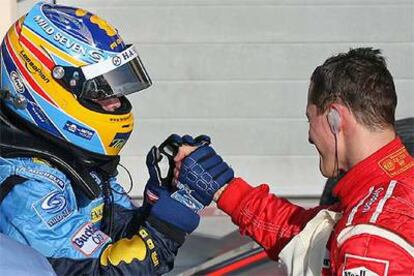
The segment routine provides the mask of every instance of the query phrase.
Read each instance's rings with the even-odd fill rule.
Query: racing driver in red
[[[309,142],[315,145],[320,157],[320,171],[326,177],[334,177],[342,173],[346,174],[334,189],[334,194],[341,202],[332,206],[320,206],[310,209],[304,209],[270,193],[268,185],[264,184],[253,187],[241,178],[234,178],[232,170],[210,146],[203,146],[196,149],[185,146],[181,147],[176,157],[176,177],[180,185],[188,186],[194,197],[205,204],[216,200],[219,208],[231,216],[233,222],[239,226],[241,233],[250,236],[261,245],[272,259],[279,259],[286,264],[289,275],[357,275],[361,276],[378,275],[414,275],[414,160],[396,135],[394,125],[397,100],[393,79],[379,50],[368,48],[359,48],[331,57],[315,69],[311,77],[306,112],[309,122]]]

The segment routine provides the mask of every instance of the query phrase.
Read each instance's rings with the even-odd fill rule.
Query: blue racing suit
[[[175,256],[182,241],[161,228],[169,228],[161,221],[146,219],[145,210],[134,206],[114,177],[106,180],[95,172],[89,173],[102,188],[102,181],[108,181],[113,191],[112,196],[113,225],[110,237],[107,230],[108,226],[103,218],[104,202],[104,196],[91,200],[73,188],[70,180],[62,172],[51,166],[47,162],[33,158],[20,158],[0,158],[0,185],[14,179],[18,179],[21,183],[13,187],[1,203],[0,208],[0,232],[5,234],[18,241],[32,247],[47,257],[58,275],[151,275],[164,273],[172,269]]]

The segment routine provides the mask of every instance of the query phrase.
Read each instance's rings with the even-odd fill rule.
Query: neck
[[[358,126],[355,130],[348,134],[344,133],[344,137],[343,141],[345,141],[342,152],[346,152],[345,157],[341,162],[340,167],[346,171],[347,171],[358,163],[365,159],[393,140],[394,140],[396,136],[395,131],[392,127],[380,130],[370,130],[362,126]]]

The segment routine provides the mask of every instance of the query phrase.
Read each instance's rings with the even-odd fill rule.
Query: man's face
[[[116,111],[117,109],[121,107],[121,101],[118,99],[120,98],[113,97],[115,98],[111,98],[99,100],[92,100],[95,102],[99,104],[105,111],[112,112]]]
[[[320,170],[323,176],[327,177],[331,177],[336,174],[335,161],[335,138],[331,130],[327,120],[326,113],[318,114],[317,106],[313,104],[308,103],[306,110],[306,115],[308,119],[309,124],[308,139],[311,144],[315,145],[320,157]]]

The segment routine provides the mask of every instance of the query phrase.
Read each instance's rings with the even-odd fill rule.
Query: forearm
[[[161,275],[171,270],[179,245],[179,244],[163,235],[147,224],[141,227],[138,231],[129,237],[126,237],[108,244],[100,253],[100,255],[87,258],[75,258],[67,256],[53,257],[49,257],[48,259],[58,275],[128,275],[132,274],[141,275]]]
[[[225,188],[217,192],[215,196],[218,200],[218,207],[231,216],[233,222],[239,226],[241,233],[249,236],[264,247],[264,248],[272,258],[276,259],[279,252],[290,240],[293,237],[302,230],[305,225],[319,210],[318,208],[309,210],[304,209],[291,203],[285,199],[281,198],[269,193],[269,186],[264,184],[257,187],[253,187],[240,178],[235,178]]]

